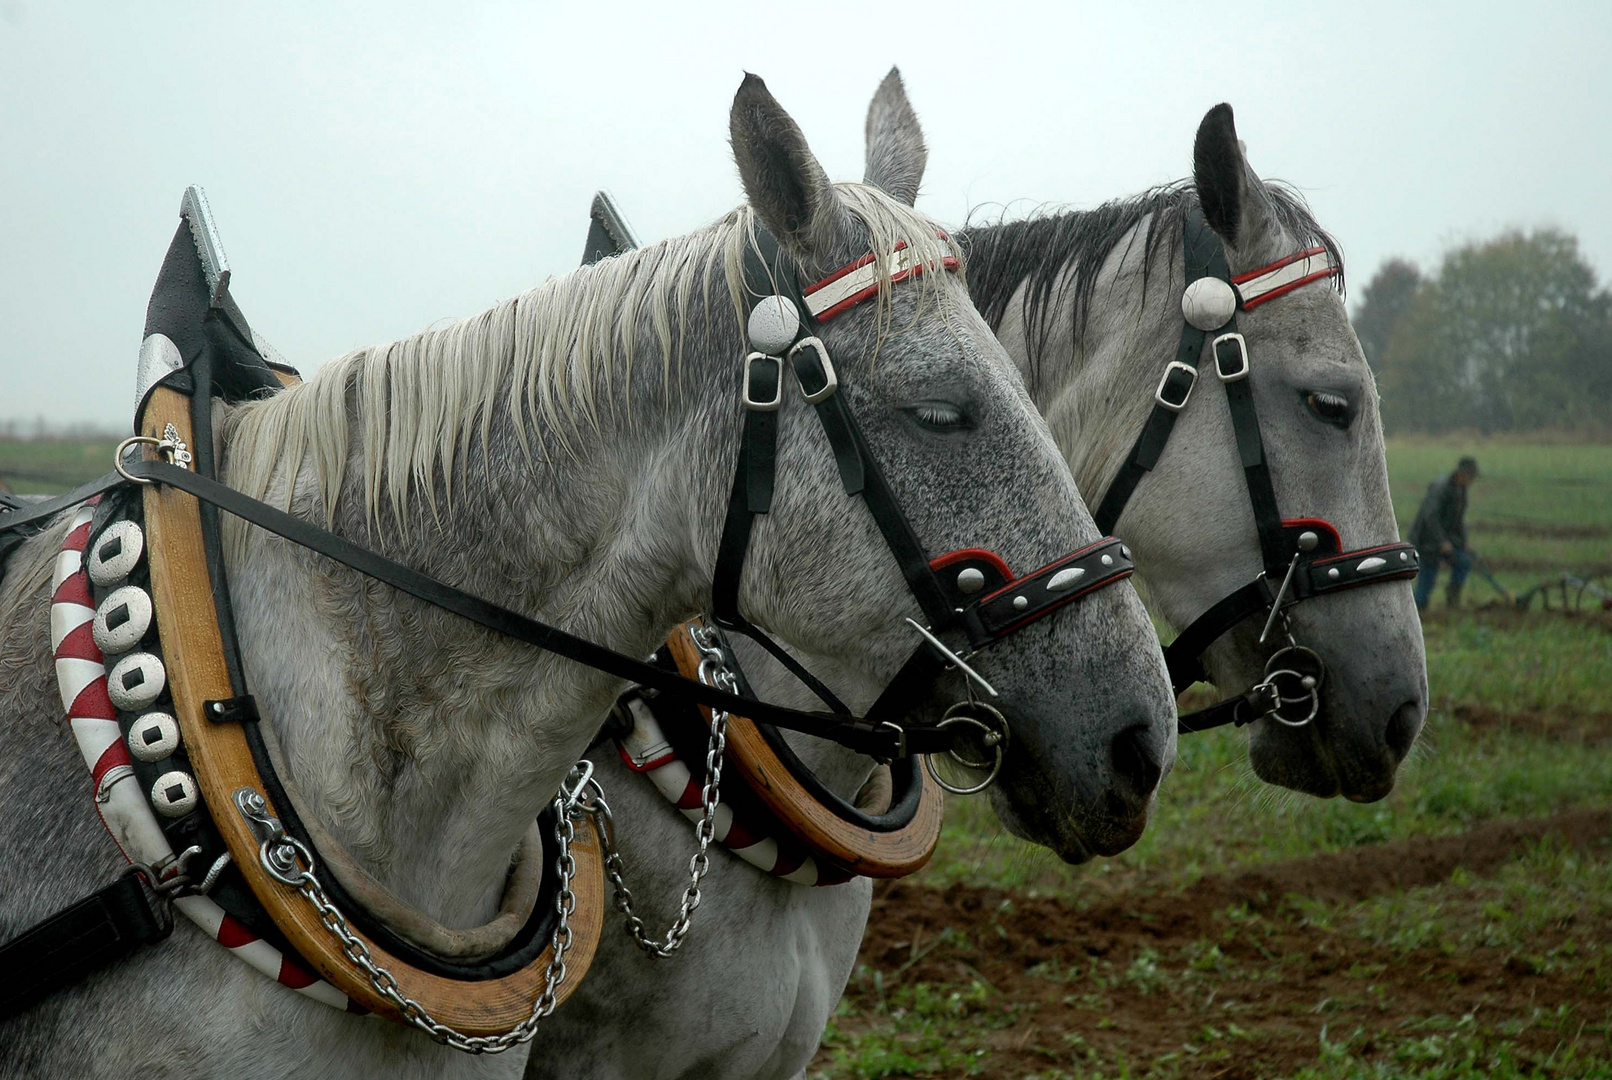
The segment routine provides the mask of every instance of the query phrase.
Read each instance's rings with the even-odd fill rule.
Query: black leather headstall
[[[1233,278],[1223,245],[1198,206],[1192,205],[1183,220],[1184,323],[1179,346],[1155,390],[1155,404],[1124,463],[1099,504],[1095,517],[1099,530],[1112,531],[1137,485],[1160,461],[1178,415],[1188,405],[1207,345],[1215,374],[1225,387],[1233,431],[1256,526],[1264,567],[1260,576],[1208,608],[1164,650],[1176,694],[1205,677],[1201,657],[1211,644],[1251,615],[1267,614],[1266,635],[1285,608],[1303,600],[1343,589],[1415,577],[1419,565],[1414,546],[1399,541],[1345,553],[1336,527],[1319,518],[1281,518],[1254,401],[1248,343],[1237,330],[1236,313],[1337,273],[1325,251],[1313,248]],[[1310,717],[1288,723],[1302,725],[1315,716],[1324,664],[1312,651],[1297,645],[1289,636],[1290,648],[1309,655],[1305,663],[1267,670],[1266,680],[1245,693],[1180,718],[1179,731],[1184,734],[1232,723],[1247,724],[1297,701],[1311,701]],[[1277,676],[1292,676],[1302,693],[1282,697]]]

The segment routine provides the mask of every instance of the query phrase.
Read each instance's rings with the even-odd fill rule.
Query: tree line
[[[1446,253],[1436,273],[1426,275],[1413,263],[1396,257],[1381,267],[1364,289],[1352,322],[1376,377],[1387,431],[1430,432],[1473,427],[1485,432],[1530,431],[1551,427],[1607,429],[1612,423],[1612,294],[1598,284],[1594,271],[1581,256],[1575,236],[1546,227],[1528,232],[1510,231],[1488,240],[1469,243]]]

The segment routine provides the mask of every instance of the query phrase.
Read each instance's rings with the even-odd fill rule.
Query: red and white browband
[[[878,294],[880,276],[874,255],[870,253],[801,290],[809,311],[818,322],[825,322]],[[884,267],[888,282],[894,284],[922,273],[926,266],[908,247],[906,241],[899,241]],[[941,261],[947,271],[955,271],[960,263],[955,256],[947,255]],[[936,233],[943,239],[945,233]]]
[[[1315,281],[1337,275],[1340,269],[1325,247],[1316,246],[1296,253],[1266,266],[1235,276],[1231,279],[1240,296],[1242,309],[1247,310]]]

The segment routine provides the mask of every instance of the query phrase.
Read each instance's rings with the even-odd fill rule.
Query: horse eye
[[[1353,417],[1353,411],[1350,401],[1342,396],[1322,391],[1312,391],[1305,394],[1305,403],[1312,413],[1319,419],[1326,423],[1344,429],[1350,425]]]
[[[920,425],[935,430],[956,430],[971,426],[968,416],[962,408],[950,402],[940,401],[925,401],[909,407],[906,411],[915,418]]]

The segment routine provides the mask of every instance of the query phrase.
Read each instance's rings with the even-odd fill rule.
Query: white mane
[[[450,500],[458,464],[461,481],[474,448],[484,452],[501,413],[530,461],[534,445],[543,453],[545,431],[566,447],[585,425],[597,432],[605,415],[615,418],[617,387],[630,410],[633,369],[642,352],[659,359],[666,394],[681,375],[691,332],[695,343],[709,338],[717,273],[724,277],[736,328],[743,328],[743,253],[754,237],[754,213],[744,206],[705,229],[584,267],[449,327],[358,350],[330,362],[303,385],[234,409],[228,419],[229,482],[249,495],[265,497],[275,476],[283,477],[288,508],[297,474],[311,462],[328,521],[333,519],[353,446],[348,417],[356,422],[368,518],[373,521],[384,496],[399,523],[412,486],[436,509],[435,480],[439,472]],[[872,250],[881,269],[899,243],[905,241],[931,270],[916,278],[923,298],[938,296],[941,260],[960,252],[920,214],[876,189],[858,183],[835,185],[844,206],[868,231]],[[886,275],[880,274],[879,339],[890,329]]]

